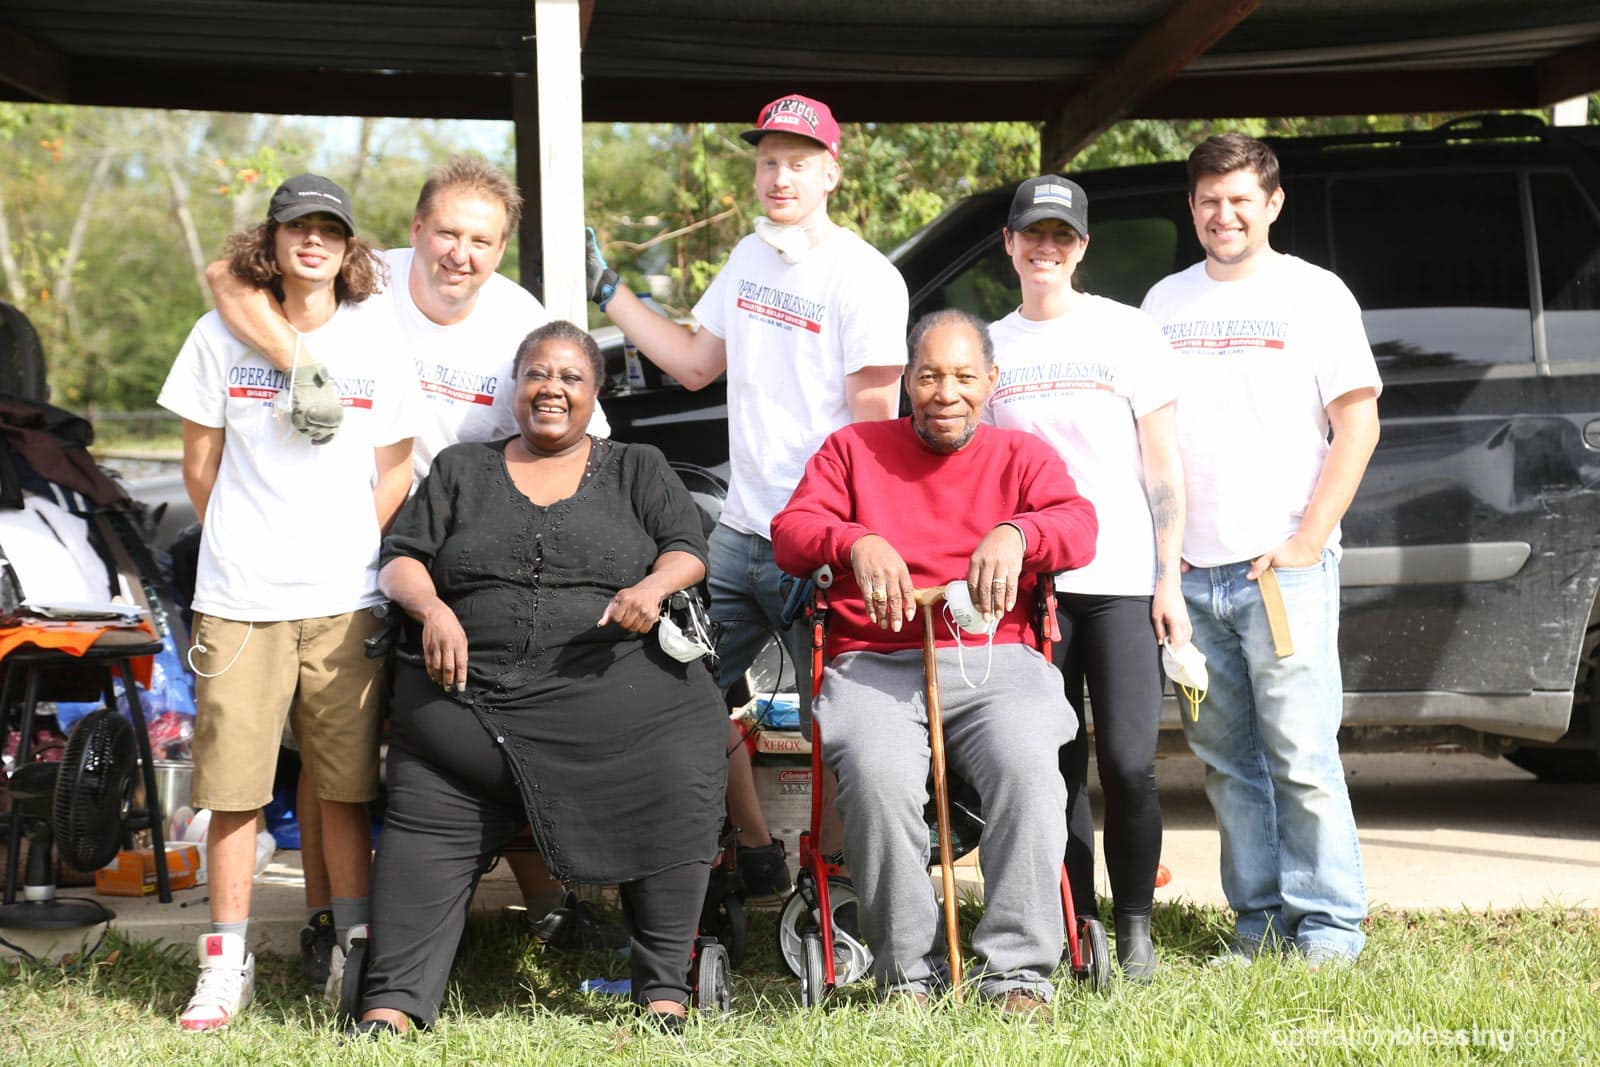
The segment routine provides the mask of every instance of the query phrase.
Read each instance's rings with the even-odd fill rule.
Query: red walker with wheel
[[[799,836],[799,870],[795,889],[785,904],[779,922],[780,949],[792,971],[801,979],[802,1005],[816,1006],[838,987],[865,976],[873,959],[855,924],[856,895],[842,868],[818,849],[823,811],[822,737],[819,724],[812,722],[811,744],[812,792],[809,829]],[[967,832],[983,826],[974,798],[952,800],[945,770],[937,671],[933,651],[933,606],[943,598],[943,588],[916,590],[917,605],[923,608],[924,664],[927,675],[930,742],[932,763],[935,851],[942,875],[945,919],[953,998],[960,1002],[962,973],[953,862],[978,843],[952,831],[952,807],[964,817]],[[1075,977],[1097,991],[1109,984],[1110,969],[1106,933],[1098,918],[1076,915],[1068,874],[1063,863],[1060,886],[1066,933],[1066,956]],[[833,584],[832,570],[824,565],[796,587],[788,599],[785,621],[803,619],[811,632],[812,698],[820,691],[828,611],[824,592]],[[1059,641],[1053,581],[1039,581],[1038,621],[1042,652],[1048,660],[1053,642]]]

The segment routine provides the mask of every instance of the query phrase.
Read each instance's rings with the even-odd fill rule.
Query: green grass
[[[1156,939],[1165,964],[1161,980],[1145,988],[1119,982],[1098,995],[1061,976],[1053,1022],[1031,1027],[1004,1018],[982,1003],[940,1004],[925,1012],[877,1004],[865,986],[852,987],[821,1012],[798,1007],[797,986],[775,954],[772,913],[753,914],[750,959],[735,980],[735,1015],[695,1020],[681,1039],[648,1033],[613,999],[576,993],[583,977],[625,975],[626,964],[608,957],[559,955],[517,938],[505,921],[474,922],[443,1015],[434,1031],[402,1039],[346,1044],[289,959],[261,957],[255,1006],[220,1035],[183,1035],[172,1022],[192,987],[190,951],[111,941],[93,965],[80,971],[0,964],[0,1064],[689,1064],[984,1064],[1184,1064],[1253,1067],[1259,1064],[1600,1064],[1600,915],[1549,909],[1485,915],[1468,913],[1378,914],[1371,920],[1369,947],[1358,964],[1313,974],[1293,959],[1261,960],[1249,969],[1206,967],[1227,926],[1218,910],[1165,905],[1156,912]]]

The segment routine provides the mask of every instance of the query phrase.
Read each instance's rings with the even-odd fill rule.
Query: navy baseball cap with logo
[[[344,189],[325,177],[307,173],[286,179],[274,192],[269,207],[269,217],[281,223],[318,212],[329,214],[341,222],[352,236],[356,230],[350,198]]]
[[[1007,223],[1008,230],[1016,232],[1045,219],[1057,219],[1072,227],[1080,236],[1088,236],[1087,197],[1080,185],[1062,176],[1050,174],[1026,180],[1019,185],[1013,199]]]
[[[757,144],[766,134],[774,132],[790,133],[816,141],[825,147],[836,160],[839,154],[840,129],[827,105],[814,99],[797,94],[789,94],[767,104],[759,114],[756,128],[742,132],[742,138],[752,144]]]

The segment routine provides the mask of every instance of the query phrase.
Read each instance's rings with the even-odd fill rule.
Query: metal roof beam
[[[1089,78],[1046,125],[1041,135],[1041,158],[1046,170],[1061,169],[1104,130],[1129,113],[1140,100],[1156,88],[1171,80],[1219,41],[1258,6],[1259,0],[1179,0],[1162,18],[1135,41],[1127,50]]]
[[[23,99],[55,103],[66,103],[72,100],[71,62],[69,57],[9,26],[0,25],[0,54],[6,58],[0,65],[0,81],[23,94]]]
[[[1151,93],[1129,116],[1137,118],[1187,119],[1407,113],[1536,108],[1535,82],[1527,67],[1486,68],[1389,71],[1309,72],[1303,74],[1194,76],[1178,79]]]
[[[1567,99],[1588,95],[1600,90],[1600,38],[1565,49],[1538,62],[1535,66],[1538,106],[1549,106]]]

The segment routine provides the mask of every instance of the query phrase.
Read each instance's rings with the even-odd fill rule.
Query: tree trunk
[[[207,262],[190,207],[190,192],[186,181],[180,173],[170,117],[160,113],[155,118],[160,134],[162,161],[173,200],[173,211],[180,227],[191,263],[197,288],[207,308],[215,305],[204,274]]]
[[[7,300],[20,308],[24,304],[25,296],[19,266],[16,262],[5,204],[4,184],[0,181],[0,272],[4,272]]]
[[[54,297],[60,312],[64,317],[68,336],[75,342],[81,339],[80,325],[75,302],[75,265],[81,254],[94,204],[109,172],[112,161],[112,150],[108,148],[102,150],[96,161],[79,204],[54,286]]]
[[[373,136],[378,120],[372,117],[362,117],[355,154],[354,165],[347,190],[354,203],[361,203],[361,194],[360,189],[367,161],[370,153]]]

